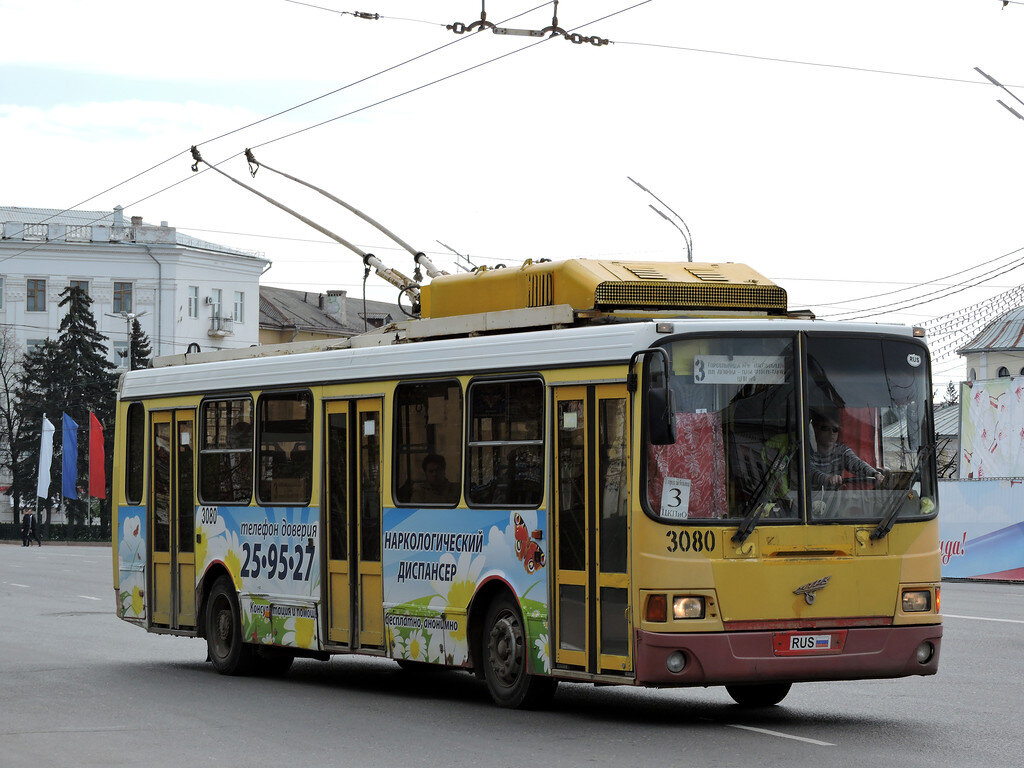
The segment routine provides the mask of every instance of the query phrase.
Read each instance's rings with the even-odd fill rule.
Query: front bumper
[[[849,628],[842,653],[826,655],[776,655],[773,631],[753,631],[698,634],[673,634],[636,631],[636,665],[637,683],[658,686],[694,686],[775,681],[795,682],[898,677],[914,675],[931,675],[937,672],[942,633],[942,624],[924,625]],[[667,657],[675,651],[682,651],[686,657],[686,665],[680,673],[671,673],[666,666]],[[932,657],[923,665],[916,658],[917,647],[925,641],[935,646]]]

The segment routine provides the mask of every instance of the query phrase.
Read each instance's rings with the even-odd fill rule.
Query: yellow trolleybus
[[[435,278],[423,288],[421,317],[348,340],[176,356],[124,375],[118,392],[113,573],[118,617],[153,632],[205,638],[212,664],[223,674],[283,674],[295,658],[352,653],[472,670],[503,707],[537,707],[550,698],[559,680],[661,687],[724,685],[735,700],[750,707],[776,704],[795,682],[935,674],[941,645],[940,575],[929,357],[920,330],[894,326],[830,323],[788,311],[785,291],[743,265],[574,261]]]

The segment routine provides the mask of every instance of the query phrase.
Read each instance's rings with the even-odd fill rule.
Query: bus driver
[[[823,488],[836,489],[842,486],[843,482],[842,474],[845,469],[859,479],[873,479],[876,486],[882,482],[883,474],[856,455],[852,448],[838,441],[838,434],[840,430],[838,417],[824,412],[812,411],[811,424],[815,442],[815,449],[809,452],[809,467],[810,483],[813,488]]]

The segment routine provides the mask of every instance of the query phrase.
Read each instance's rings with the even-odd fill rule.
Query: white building
[[[1016,307],[1004,313],[990,323],[975,337],[957,352],[965,358],[966,376],[968,381],[1002,378],[1019,375],[1024,376],[1024,307]]]
[[[119,206],[112,212],[68,211],[0,206],[0,322],[14,328],[18,343],[26,346],[56,335],[64,311],[58,307],[61,292],[74,282],[86,289],[93,301],[92,308],[100,332],[111,340],[110,360],[123,368],[130,321],[135,316],[151,342],[154,356],[184,352],[194,342],[204,350],[244,347],[259,343],[259,277],[271,264],[262,255],[210,243],[181,234],[164,222],[158,226],[144,223],[141,217],[125,218]]]
[[[210,243],[177,233],[166,221],[154,226],[135,216],[126,220],[120,207],[111,212],[74,211],[0,206],[0,323],[13,329],[16,341],[23,349],[56,336],[66,308],[59,307],[60,293],[74,283],[85,289],[93,300],[92,308],[99,332],[110,339],[109,358],[118,368],[125,368],[131,319],[136,318],[151,342],[153,357],[185,352],[192,343],[205,351],[250,346],[259,343],[259,277],[271,264],[262,255]],[[7,520],[11,502],[6,494],[0,494],[0,519]],[[8,486],[11,478],[0,476],[0,489]]]

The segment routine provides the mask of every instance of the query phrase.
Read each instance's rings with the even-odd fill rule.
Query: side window
[[[460,484],[451,478],[461,477],[462,415],[462,392],[457,381],[400,384],[395,391],[395,408],[396,416],[394,468],[395,485],[394,494],[396,503],[409,505],[455,506],[460,499]]]
[[[125,464],[126,468],[125,481],[125,489],[127,504],[138,505],[143,502],[143,489],[145,446],[144,442],[145,420],[144,406],[140,403],[134,403],[128,406]]]
[[[543,485],[543,384],[537,380],[520,380],[508,382],[479,382],[471,385],[468,392],[469,407],[468,472],[467,501],[470,505],[537,506],[542,501]]]
[[[258,402],[259,467],[258,500],[264,504],[291,504],[304,505],[309,503],[313,480],[313,415],[312,398],[309,392],[263,395]]]
[[[209,503],[216,502],[248,505],[252,496],[253,455],[252,402],[250,398],[205,401],[202,405],[202,426],[199,468],[201,501]]]

